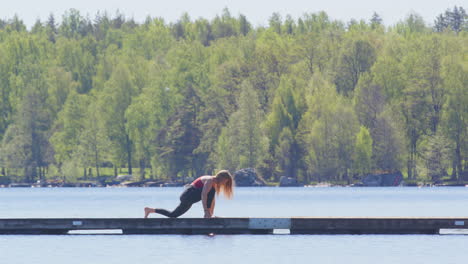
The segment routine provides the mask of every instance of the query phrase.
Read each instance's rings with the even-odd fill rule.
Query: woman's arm
[[[215,202],[216,198],[214,197],[216,197],[214,194],[211,205],[210,210],[211,217],[215,216],[214,215]]]
[[[213,187],[213,183],[212,179],[207,179],[204,184],[201,196],[202,200],[203,207],[204,211],[204,217],[206,218],[210,218],[212,215],[211,210],[207,205],[207,200],[208,194],[212,187]],[[212,206],[213,208],[213,203]]]

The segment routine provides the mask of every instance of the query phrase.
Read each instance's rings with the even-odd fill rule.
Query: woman
[[[157,213],[169,217],[174,218],[178,217],[188,211],[193,204],[201,200],[203,205],[204,213],[204,218],[210,218],[213,216],[215,204],[215,192],[219,195],[222,191],[226,198],[231,199],[233,195],[233,176],[226,170],[221,170],[214,176],[202,176],[193,181],[185,190],[180,197],[180,204],[171,212],[164,209],[152,208],[147,207],[144,209],[145,213],[145,218],[147,218],[150,213]]]

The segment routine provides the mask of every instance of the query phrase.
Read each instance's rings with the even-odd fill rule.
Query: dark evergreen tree
[[[58,33],[54,15],[51,13],[49,16],[45,26],[46,27],[46,31],[48,38],[48,40],[52,42],[53,44],[54,42],[55,44],[57,32]]]
[[[158,150],[157,148],[158,158],[163,160],[167,167],[168,176],[175,180],[181,172],[183,176],[187,175],[196,176],[195,164],[196,160],[196,155],[194,155],[194,150],[198,147],[202,133],[198,128],[196,122],[198,112],[195,108],[200,104],[199,98],[195,93],[192,87],[187,87],[183,103],[169,119],[165,128],[161,130],[158,136]]]
[[[437,32],[441,32],[448,28],[458,33],[463,30],[467,30],[468,24],[468,17],[466,12],[463,7],[459,7],[455,6],[453,10],[447,9],[445,13],[438,15],[434,23],[434,30]]]
[[[250,24],[245,16],[241,14],[240,16],[239,14],[239,30],[240,34],[244,35],[245,37],[248,34],[251,29],[251,25]]]
[[[370,21],[371,25],[371,26],[373,29],[377,28],[382,25],[383,21],[383,19],[375,12],[374,12]]]

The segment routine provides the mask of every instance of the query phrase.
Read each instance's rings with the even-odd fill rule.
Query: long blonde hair
[[[233,195],[233,191],[234,183],[233,178],[229,171],[225,170],[221,170],[215,175],[215,179],[219,179],[220,181],[218,182],[223,182],[222,180],[226,179],[227,180],[223,184],[217,183],[215,186],[216,193],[219,195],[221,191],[227,199],[231,199]]]

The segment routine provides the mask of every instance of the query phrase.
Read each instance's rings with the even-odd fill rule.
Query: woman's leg
[[[145,207],[144,210],[145,214],[144,218],[148,218],[148,215],[151,213],[155,213],[155,209],[153,208]]]
[[[171,212],[167,210],[163,209],[155,208],[151,208],[147,207],[144,209],[145,213],[145,218],[147,218],[150,213],[156,213],[167,216],[168,217],[177,217],[183,214],[189,210],[191,208],[192,204],[201,200],[201,188],[195,188],[193,186],[186,188],[182,194],[181,193],[180,200],[181,202],[178,207],[177,207]]]
[[[160,209],[158,208],[154,209],[154,212],[168,217],[174,218],[178,217],[186,212],[190,209],[192,205],[191,203],[186,203],[182,202],[171,212],[169,211],[164,209]]]

